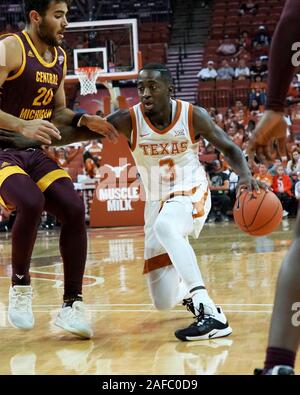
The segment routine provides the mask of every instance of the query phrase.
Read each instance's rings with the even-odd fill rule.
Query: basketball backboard
[[[125,79],[134,79],[137,77],[139,65],[138,48],[138,32],[136,19],[121,19],[117,20],[91,21],[69,23],[66,32],[63,46],[67,53],[68,57],[68,69],[66,81],[75,81],[79,78],[75,75],[75,70],[79,67],[99,67],[103,69],[101,80],[106,79],[111,80],[116,79],[120,80]]]

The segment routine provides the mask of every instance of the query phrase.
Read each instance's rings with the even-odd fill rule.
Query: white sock
[[[177,300],[177,304],[180,303],[185,299],[190,297],[189,291],[186,285],[182,279],[179,283],[178,287],[178,291],[176,299]]]
[[[217,309],[214,303],[210,297],[209,296],[206,289],[199,289],[201,290],[196,290],[192,292],[191,293],[192,298],[194,307],[196,312],[199,312],[199,307],[201,302],[203,304],[205,313],[211,315],[216,315],[217,313]]]

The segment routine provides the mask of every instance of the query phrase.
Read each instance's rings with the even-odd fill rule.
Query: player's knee
[[[169,236],[172,231],[172,229],[170,229],[169,223],[166,218],[162,217],[158,217],[155,222],[153,228],[155,235],[160,239],[164,239]]]
[[[76,198],[69,202],[63,211],[64,213],[63,215],[65,220],[75,219],[76,220],[81,220],[85,218],[85,209],[83,201],[77,195]]]

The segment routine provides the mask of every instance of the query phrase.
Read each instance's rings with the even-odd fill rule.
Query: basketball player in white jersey
[[[134,158],[146,192],[147,200],[145,210],[145,262],[144,271],[154,305],[157,309],[171,309],[178,303],[183,301],[196,317],[196,322],[184,329],[177,330],[175,336],[182,340],[195,340],[215,338],[229,335],[232,331],[221,308],[216,306],[208,294],[197,261],[196,256],[188,240],[188,235],[198,236],[204,224],[211,207],[210,194],[206,174],[198,158],[198,142],[200,134],[221,151],[240,177],[240,184],[250,189],[259,188],[252,176],[242,152],[210,118],[205,110],[186,102],[171,99],[173,89],[171,73],[163,64],[148,64],[139,72],[138,83],[139,104],[128,110],[119,110],[106,119],[129,138]]]
[[[182,101],[170,99],[173,91],[171,74],[163,64],[148,64],[138,74],[138,91],[140,103],[128,110],[119,110],[107,117],[108,122],[114,125],[117,130],[127,136],[147,195],[145,211],[145,263],[144,270],[154,306],[159,310],[170,309],[182,301],[195,316],[197,321],[186,328],[175,331],[176,337],[182,340],[198,340],[228,336],[232,331],[220,307],[216,306],[208,294],[197,261],[196,256],[188,240],[188,235],[198,236],[204,224],[211,207],[210,193],[205,172],[198,159],[198,141],[201,135],[225,155],[227,161],[239,176],[240,185],[249,189],[258,189],[258,185],[253,178],[240,148],[231,141],[222,129],[215,125],[205,110]],[[70,143],[79,138],[79,134],[65,128],[61,133],[63,143]],[[83,127],[90,116],[86,114],[81,123]],[[92,138],[86,131],[86,138]]]

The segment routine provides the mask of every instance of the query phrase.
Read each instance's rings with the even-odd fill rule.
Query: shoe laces
[[[84,308],[81,302],[74,302],[72,306],[63,307],[62,310],[63,315],[66,320],[70,322],[78,322],[79,320],[83,320],[85,319],[84,314],[85,313]]]
[[[196,318],[194,305],[193,304],[192,298],[186,298],[188,299],[183,299],[182,304],[182,305],[186,307],[187,311],[191,312],[194,316]]]
[[[29,290],[25,292],[20,292],[14,291],[11,298],[11,302],[14,309],[25,312],[29,312],[31,309],[32,296],[32,292],[33,291]]]
[[[199,308],[198,315],[196,315],[196,321],[191,325],[195,326],[199,326],[204,324],[207,320],[211,318],[211,315],[206,313],[205,312],[203,303],[200,303]]]

